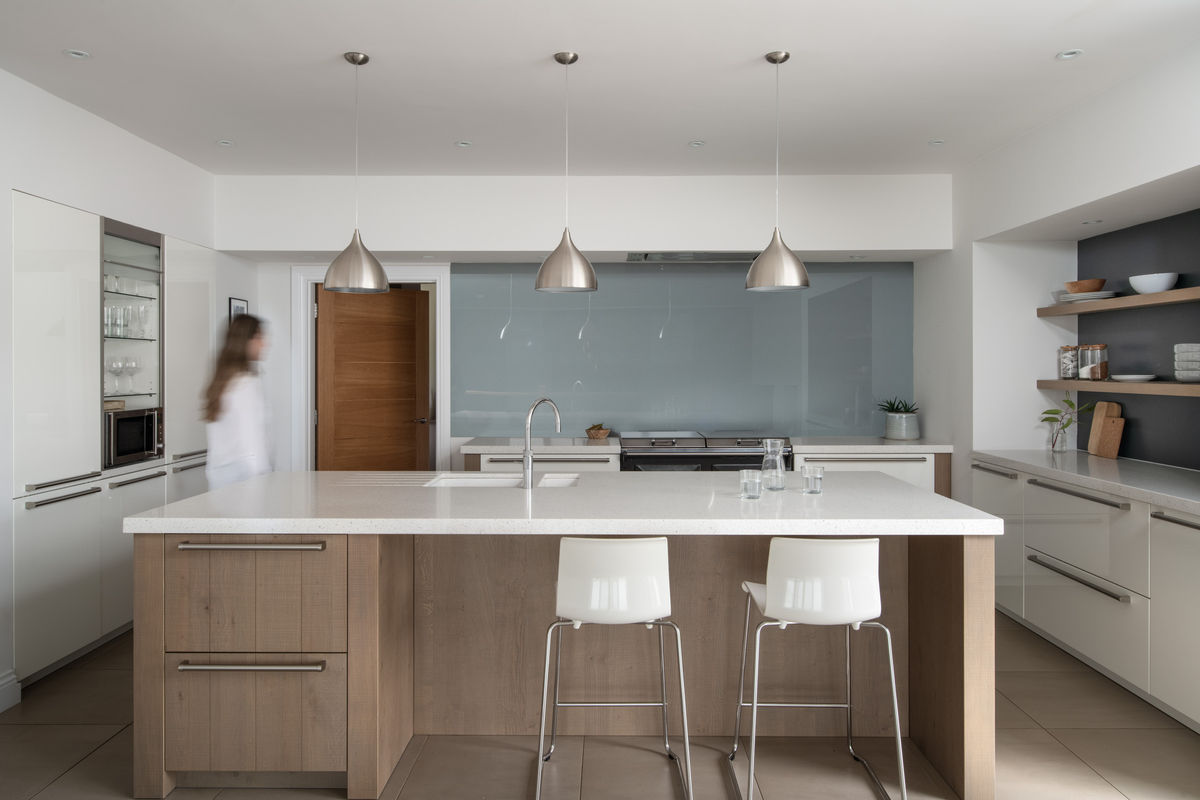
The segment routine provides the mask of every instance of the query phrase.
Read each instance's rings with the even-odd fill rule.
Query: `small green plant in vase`
[[[1052,451],[1066,450],[1066,430],[1078,421],[1079,415],[1093,411],[1095,403],[1089,403],[1077,407],[1076,403],[1071,400],[1069,392],[1066,392],[1064,398],[1064,407],[1048,409],[1042,412],[1041,421],[1051,424],[1051,431],[1050,446]]]
[[[912,440],[920,438],[919,425],[917,414],[919,408],[915,402],[903,401],[898,396],[891,399],[878,402],[877,407],[886,414],[884,438],[899,440]]]

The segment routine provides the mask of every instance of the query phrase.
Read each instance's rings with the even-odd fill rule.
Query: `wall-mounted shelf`
[[[1070,303],[1064,303],[1037,308],[1037,317],[1069,316],[1127,309],[1169,305],[1192,302],[1200,302],[1200,287],[1191,287],[1150,294],[1138,294],[1105,299]]]
[[[1200,397],[1200,383],[1185,383],[1165,381],[1133,382],[1049,379],[1037,381],[1037,389],[1076,391],[1101,393],[1193,397]]]

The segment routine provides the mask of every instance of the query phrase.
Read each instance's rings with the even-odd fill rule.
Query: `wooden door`
[[[424,291],[393,288],[385,294],[326,293],[319,284],[317,291],[317,470],[429,470],[429,294]]]

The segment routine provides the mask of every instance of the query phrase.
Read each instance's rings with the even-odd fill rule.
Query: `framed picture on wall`
[[[246,300],[233,297],[229,297],[228,301],[229,305],[229,320],[232,321],[235,317],[248,313],[248,304]]]

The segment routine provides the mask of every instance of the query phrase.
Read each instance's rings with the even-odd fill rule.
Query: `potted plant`
[[[1080,414],[1087,413],[1093,410],[1095,403],[1088,403],[1079,407],[1071,400],[1069,392],[1065,392],[1064,401],[1064,408],[1055,408],[1044,410],[1040,421],[1050,423],[1051,427],[1050,440],[1050,447],[1052,451],[1062,451],[1066,449],[1066,430],[1076,422]]]
[[[879,402],[877,407],[886,413],[885,431],[884,438],[898,440],[914,440],[920,438],[919,425],[917,414],[919,408],[914,402],[902,401],[898,396],[891,399]]]

